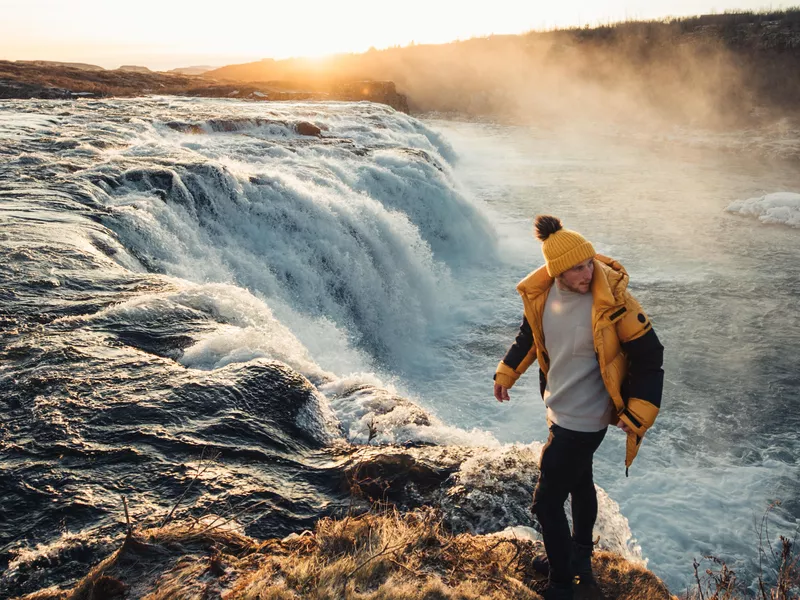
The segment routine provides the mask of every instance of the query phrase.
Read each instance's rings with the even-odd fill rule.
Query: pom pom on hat
[[[535,219],[534,227],[536,236],[539,240],[544,241],[550,236],[563,228],[561,221],[557,217],[546,215],[538,215]]]
[[[556,217],[548,215],[538,215],[535,219],[534,226],[536,237],[542,241],[542,250],[546,263],[548,273],[551,277],[555,277],[567,270],[586,260],[594,257],[596,253],[591,243],[579,233],[563,228],[561,221]]]

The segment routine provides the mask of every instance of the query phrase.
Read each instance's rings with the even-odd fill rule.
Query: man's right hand
[[[623,430],[626,434],[631,434],[635,432],[629,428],[624,422],[620,420],[617,424],[617,428],[618,427]]]
[[[500,402],[511,400],[508,393],[508,388],[505,387],[499,384],[495,383],[494,386],[494,395],[496,399]]]

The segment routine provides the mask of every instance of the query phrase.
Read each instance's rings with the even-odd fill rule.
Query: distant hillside
[[[600,27],[489,37],[438,45],[420,45],[332,57],[323,60],[293,59],[278,61],[268,60],[216,69],[203,75],[218,80],[247,81],[294,80],[309,89],[328,87],[340,80],[385,79],[395,81],[399,92],[408,96],[412,111],[455,111],[472,114],[505,115],[516,118],[572,118],[577,115],[592,119],[641,117],[710,124],[758,118],[797,110],[800,93],[800,79],[792,76],[800,66],[800,11],[711,15],[665,21],[629,22]]]
[[[193,77],[119,70],[89,70],[71,65],[48,61],[0,61],[0,98],[43,98],[62,99],[85,96],[127,96],[145,93],[178,93],[193,87],[208,87],[212,84],[207,80],[202,80]]]
[[[116,96],[137,96],[149,94],[165,94],[198,97],[225,97],[258,101],[338,100],[343,101],[364,100],[387,104],[400,111],[408,111],[406,98],[397,93],[394,83],[389,81],[350,81],[327,87],[304,88],[301,82],[272,81],[255,84],[227,83],[189,75],[165,73],[155,73],[141,67],[125,67],[114,70],[91,70],[45,61],[22,61],[12,62],[0,60],[0,99],[24,98],[67,99]]]
[[[635,123],[637,127],[673,123],[710,127],[775,123],[784,117],[800,114],[800,51],[800,10],[710,15],[664,21],[628,22],[599,27],[489,37],[436,45],[420,45],[317,59],[264,60],[240,65],[233,65],[197,74],[203,67],[193,67],[157,74],[138,66],[107,71],[97,66],[46,61],[0,61],[0,98],[70,98],[78,96],[138,95],[151,93],[275,100],[369,100],[416,112],[451,112],[549,124],[591,122]]]
[[[62,67],[90,71],[101,71],[105,70],[104,68],[96,65],[81,63],[50,61],[39,60],[29,61],[20,60],[15,62],[40,67]]]
[[[200,75],[214,69],[215,68],[211,66],[200,65],[198,66],[194,66],[177,68],[166,71],[166,73],[174,74],[191,75]]]
[[[116,70],[123,71],[143,73],[153,73],[150,69],[144,66],[128,65],[122,65]]]

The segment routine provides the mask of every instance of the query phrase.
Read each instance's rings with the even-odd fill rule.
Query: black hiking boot
[[[543,593],[542,596],[544,600],[574,600],[574,596],[572,583],[560,583],[550,582],[548,586]]]
[[[572,549],[572,564],[573,572],[578,580],[578,584],[582,586],[596,586],[596,581],[593,575],[591,559],[594,546],[592,544],[586,545],[573,542]]]
[[[573,572],[577,579],[579,585],[591,586],[596,585],[596,580],[594,579],[591,562],[591,558],[593,551],[593,545],[585,545],[572,542],[572,550],[571,563]],[[544,576],[549,576],[550,572],[550,566],[547,556],[543,553],[535,557],[531,562],[531,567],[536,574]]]
[[[541,553],[534,558],[530,563],[533,570],[536,574],[541,575],[545,577],[549,577],[550,571],[550,567],[548,559],[546,553]]]

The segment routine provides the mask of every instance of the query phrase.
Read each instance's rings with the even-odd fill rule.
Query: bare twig
[[[699,595],[701,600],[705,600],[705,599],[699,574],[698,569],[700,565],[697,560],[698,559],[693,559],[693,564],[695,579],[697,584],[698,590]]]
[[[763,559],[766,555],[765,545],[768,549],[776,563],[780,563],[780,559],[773,548],[769,535],[768,527],[770,514],[775,507],[780,505],[780,501],[775,501],[769,505],[762,516],[760,525],[757,530],[759,545],[758,549],[759,559],[758,587],[762,600],[772,600],[772,594],[768,592],[765,587],[764,574]]]
[[[773,545],[769,536],[768,526],[769,524],[768,515],[776,506],[780,506],[780,501],[775,501],[769,506],[765,512],[764,517],[765,528],[766,538],[767,544],[769,549],[772,554],[774,560],[777,562],[779,558],[773,547]]]
[[[504,543],[509,543],[513,544],[513,541],[507,538],[501,538],[500,540],[490,547],[488,548],[487,553],[492,551]]]
[[[509,569],[512,564],[516,561],[520,554],[521,550],[521,545],[517,544],[515,539],[514,547],[515,545],[515,552],[511,559],[508,562],[505,567],[505,570]]]
[[[412,575],[416,577],[421,577],[421,574],[396,560],[392,558],[393,559],[388,559],[395,565],[403,569]]]
[[[411,542],[403,541],[393,546],[389,546],[390,542],[386,542],[382,549],[378,552],[369,556],[359,564],[345,576],[342,586],[342,597],[346,599],[347,593],[347,584],[352,576],[369,563],[383,555],[393,552],[401,547],[406,546]]]
[[[797,572],[799,557],[793,557],[793,542],[784,536],[780,536],[781,546],[781,558],[776,586],[777,596],[777,600],[788,600],[792,588],[800,587],[800,579]]]
[[[263,500],[241,510],[230,517],[219,523],[215,525],[206,527],[206,528],[199,531],[197,535],[201,535],[208,532],[223,526],[249,511],[254,509],[268,502]]]
[[[171,520],[173,515],[195,483],[200,476],[210,467],[211,463],[219,457],[219,453],[215,454],[209,459],[207,464],[203,466],[204,457],[206,448],[204,447],[201,452],[200,461],[199,461],[195,475],[192,480],[173,506],[170,512],[162,522],[160,526],[163,527]]]

